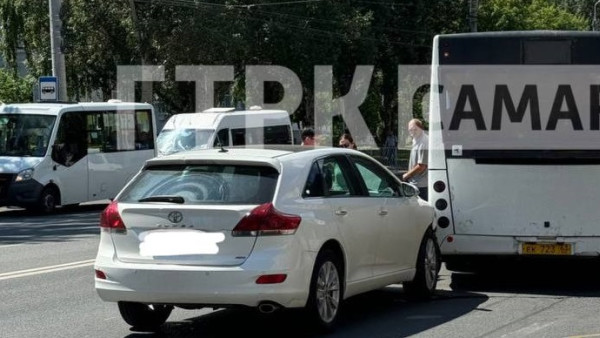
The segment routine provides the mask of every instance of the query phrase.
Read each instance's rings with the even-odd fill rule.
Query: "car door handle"
[[[383,209],[380,209],[378,213],[380,214],[378,215],[384,216],[388,214],[388,211]]]
[[[335,211],[335,214],[339,216],[342,216],[347,215],[347,211],[345,210],[339,209]]]

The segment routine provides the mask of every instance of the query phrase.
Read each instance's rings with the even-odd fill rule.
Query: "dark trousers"
[[[426,187],[419,187],[419,195],[423,200],[427,201],[428,199],[428,188]]]

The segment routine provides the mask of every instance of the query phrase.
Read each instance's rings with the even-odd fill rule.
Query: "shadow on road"
[[[536,260],[499,264],[494,266],[494,270],[476,273],[452,273],[450,287],[455,291],[497,292],[506,293],[533,294],[561,296],[572,296],[595,297],[600,296],[600,275],[594,274],[599,262],[596,258],[576,261],[571,260],[561,261],[544,261]]]
[[[98,225],[100,213],[106,206],[106,204],[86,204],[86,205],[67,207],[69,208],[59,208],[55,213],[46,215],[33,214],[23,209],[19,209],[7,210],[0,212],[0,245],[6,245],[37,242],[45,242],[68,241],[75,237],[98,235],[100,230]]]
[[[280,311],[271,315],[262,315],[254,311],[234,309],[223,310],[177,322],[168,322],[163,326],[160,334],[149,335],[156,337],[232,337],[238,336],[285,337],[403,337],[415,335],[461,316],[474,310],[488,298],[484,295],[466,293],[461,297],[451,298],[448,291],[439,291],[433,300],[422,302],[407,302],[401,286],[392,286],[387,288],[350,298],[344,304],[344,311],[335,332],[327,334],[320,333],[312,328],[303,312],[299,310]],[[148,337],[148,334],[132,332],[127,338]]]

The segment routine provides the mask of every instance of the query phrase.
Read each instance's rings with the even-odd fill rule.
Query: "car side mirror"
[[[403,196],[407,197],[411,197],[419,195],[419,189],[415,186],[411,184],[406,182],[402,182],[401,185],[401,189]]]

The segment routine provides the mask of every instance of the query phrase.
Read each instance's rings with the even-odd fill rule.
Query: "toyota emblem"
[[[178,223],[182,221],[183,220],[183,216],[181,212],[177,211],[173,211],[168,214],[168,219],[173,223]]]

